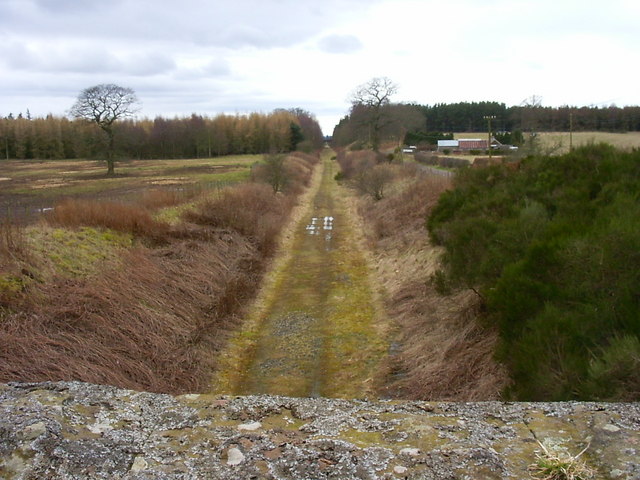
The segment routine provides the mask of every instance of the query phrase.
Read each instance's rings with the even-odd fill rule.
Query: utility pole
[[[569,138],[570,146],[569,144],[570,152],[574,151],[573,150],[572,134],[573,132],[573,113],[570,113],[569,116]]]
[[[492,137],[491,120],[496,118],[496,116],[495,115],[492,115],[488,116],[483,116],[483,119],[486,119],[488,122],[488,142],[489,158],[493,157],[492,156],[492,154],[491,141]]]

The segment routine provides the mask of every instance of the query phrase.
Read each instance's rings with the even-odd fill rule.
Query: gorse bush
[[[637,385],[638,340],[640,331],[640,152],[621,152],[607,145],[591,145],[560,157],[533,157],[523,160],[517,172],[499,166],[461,171],[455,181],[455,188],[443,195],[427,222],[432,239],[446,248],[445,259],[447,282],[476,289],[486,301],[487,321],[499,325],[501,340],[498,356],[509,366],[514,383],[508,394],[520,399],[547,400],[582,399],[617,400],[640,399],[640,390]]]

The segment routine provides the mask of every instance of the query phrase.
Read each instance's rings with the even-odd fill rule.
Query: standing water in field
[[[377,312],[368,277],[368,267],[359,249],[356,234],[344,203],[344,191],[333,181],[335,162],[324,160],[322,180],[306,215],[296,227],[288,261],[274,272],[274,286],[253,326],[239,333],[235,344],[246,344],[225,360],[227,364],[214,382],[213,388],[220,393],[355,397],[362,396],[371,390],[376,369],[387,348],[376,323]]]

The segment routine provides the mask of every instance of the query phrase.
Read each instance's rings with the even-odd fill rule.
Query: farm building
[[[467,151],[470,150],[487,150],[487,140],[477,139],[460,139],[458,140],[438,140],[438,151],[442,151],[446,149],[453,150]]]
[[[459,139],[459,145],[458,150],[487,150],[487,140],[477,139]]]
[[[442,151],[445,149],[453,150],[458,149],[459,144],[459,140],[438,140],[437,143],[437,149],[438,151]]]

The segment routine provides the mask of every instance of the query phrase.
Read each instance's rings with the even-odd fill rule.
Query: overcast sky
[[[640,105],[640,0],[579,1],[565,0],[183,0],[0,0],[0,117],[30,110],[32,116],[65,115],[82,89],[101,83],[113,83],[134,89],[142,103],[141,116],[268,112],[276,108],[301,107],[315,114],[327,135],[349,108],[349,95],[356,86],[374,77],[387,76],[400,86],[393,100],[426,104],[492,100],[515,106],[534,94],[541,97],[543,105]]]

